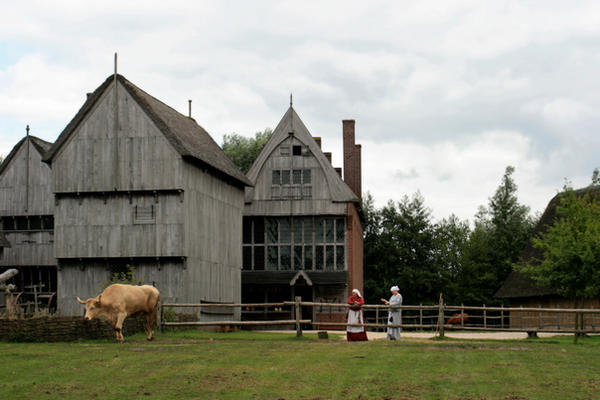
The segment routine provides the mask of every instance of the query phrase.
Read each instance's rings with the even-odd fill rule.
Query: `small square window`
[[[136,205],[133,209],[133,224],[151,224],[155,223],[155,218],[156,214],[155,212],[154,205],[146,206],[140,206]]]
[[[293,154],[294,156],[298,156],[302,155],[302,146],[296,145],[294,145],[292,149],[293,150]]]

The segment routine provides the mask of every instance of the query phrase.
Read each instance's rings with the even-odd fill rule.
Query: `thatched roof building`
[[[541,285],[534,280],[517,271],[511,272],[502,286],[495,295],[495,297],[510,300],[513,302],[528,303],[532,301],[539,302],[545,298],[554,297],[560,297],[554,290]],[[557,207],[564,195],[560,192],[549,202],[536,227],[534,232],[534,236],[538,236],[543,233],[553,224],[557,217]],[[543,255],[539,249],[534,248],[531,242],[524,250],[521,256],[521,260],[526,262],[530,261],[539,260]],[[600,187],[596,186],[591,186],[574,191],[577,196],[581,196],[588,194],[594,198],[600,200]]]

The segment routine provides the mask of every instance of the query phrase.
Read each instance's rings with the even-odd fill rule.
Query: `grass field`
[[[154,342],[146,342],[142,335],[130,337],[121,345],[108,341],[86,341],[70,343],[14,343],[0,342],[0,399],[351,399],[600,399],[600,337],[585,338],[575,345],[571,337],[515,341],[476,341],[444,340],[348,343],[341,339],[322,341],[307,336],[299,339],[287,334],[239,332],[226,334],[183,331],[158,335]]]

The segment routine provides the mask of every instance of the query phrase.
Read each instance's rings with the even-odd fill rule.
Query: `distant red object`
[[[454,314],[448,321],[449,324],[461,324],[461,315],[463,320],[465,324],[467,322],[469,318],[468,314],[464,313],[462,314]]]

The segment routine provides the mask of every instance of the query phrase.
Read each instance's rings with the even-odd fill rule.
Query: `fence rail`
[[[457,306],[444,304],[441,298],[439,305],[404,305],[400,306],[378,305],[362,305],[365,322],[361,324],[350,324],[339,321],[319,321],[314,318],[315,313],[335,310],[341,316],[349,304],[337,303],[307,302],[298,297],[294,300],[274,303],[167,303],[161,304],[159,316],[159,329],[170,326],[267,326],[284,325],[295,326],[298,336],[302,335],[303,326],[316,327],[343,328],[349,326],[363,326],[367,329],[381,329],[389,327],[397,327],[406,329],[435,330],[439,336],[443,336],[446,330],[525,332],[531,336],[541,332],[575,334],[600,333],[600,309],[588,308],[574,309],[522,307]],[[168,308],[194,308],[209,314],[208,309],[227,309],[226,314],[242,313],[268,316],[284,314],[292,318],[257,320],[234,320],[236,319],[201,321],[166,321],[164,310]],[[387,324],[389,310],[399,310],[401,314],[400,324]],[[303,307],[310,307],[313,313],[313,319],[302,318]]]

